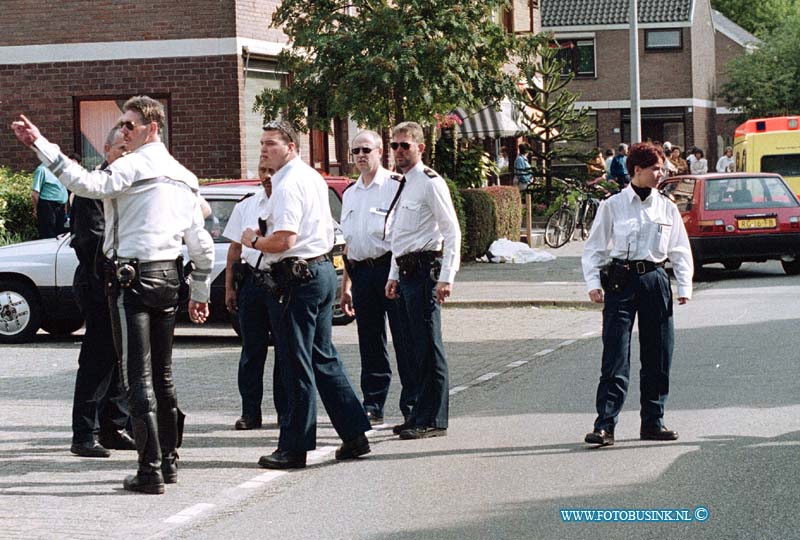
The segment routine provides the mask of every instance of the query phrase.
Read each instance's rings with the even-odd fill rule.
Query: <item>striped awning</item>
[[[504,100],[498,105],[490,105],[479,110],[470,112],[462,108],[457,108],[453,111],[464,122],[459,128],[459,135],[466,138],[485,138],[490,137],[494,138],[515,136],[521,134],[524,130],[518,120],[519,116],[513,104],[508,100]]]

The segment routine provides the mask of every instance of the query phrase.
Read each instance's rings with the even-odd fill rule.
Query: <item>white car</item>
[[[72,289],[74,273],[79,261],[70,245],[70,234],[65,234],[55,238],[32,241],[0,247],[0,343],[22,343],[30,341],[40,328],[53,335],[67,335],[81,328],[84,321],[75,301]],[[206,220],[206,226],[215,242],[215,263],[212,273],[211,302],[211,321],[230,321],[238,333],[238,319],[230,317],[225,308],[224,295],[226,259],[229,241],[222,233],[235,204],[245,195],[262,188],[257,181],[201,186],[201,193],[211,206],[213,213]],[[337,227],[333,257],[341,285],[343,238]],[[338,307],[339,288],[333,314],[334,324],[348,324],[351,320]],[[338,196],[332,188],[332,196]]]

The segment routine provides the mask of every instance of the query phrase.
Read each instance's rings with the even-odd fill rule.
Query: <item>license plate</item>
[[[737,219],[739,230],[761,229],[774,228],[778,225],[777,224],[776,218],[751,218],[747,219]]]
[[[344,269],[344,265],[343,258],[341,255],[337,255],[333,257],[333,264],[336,270],[342,270]]]

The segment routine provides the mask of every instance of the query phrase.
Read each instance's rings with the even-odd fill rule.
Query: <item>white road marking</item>
[[[167,523],[184,523],[202,513],[215,507],[216,505],[208,503],[198,503],[183,510],[164,520]]]
[[[599,334],[599,332],[597,331],[590,331],[592,332],[587,332],[583,334],[582,333],[582,337],[591,337]]]
[[[479,381],[484,382],[489,380],[501,374],[497,372],[489,372],[477,378],[476,381]]]
[[[544,349],[540,351],[539,351],[532,356],[537,357],[538,357],[546,355],[554,351],[554,349]]]
[[[556,348],[560,348],[568,346],[575,343],[578,340],[572,339],[571,340],[567,340],[556,345]]]
[[[454,387],[449,390],[449,395],[453,395],[468,389],[470,385],[466,385],[462,386],[458,386]]]
[[[514,368],[519,367],[528,363],[530,361],[526,360],[520,360],[513,362],[509,363],[506,367]]]

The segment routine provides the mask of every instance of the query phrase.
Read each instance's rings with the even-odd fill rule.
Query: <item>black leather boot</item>
[[[156,420],[156,414],[151,412],[145,415],[132,418],[133,432],[138,454],[138,470],[136,475],[128,476],[123,483],[124,490],[150,494],[164,494],[164,482],[161,471],[161,453],[158,438],[158,430]]]
[[[158,420],[159,438],[162,454],[161,470],[165,484],[172,484],[177,483],[178,469],[177,463],[178,455],[176,448],[178,440],[178,408],[158,410]]]

